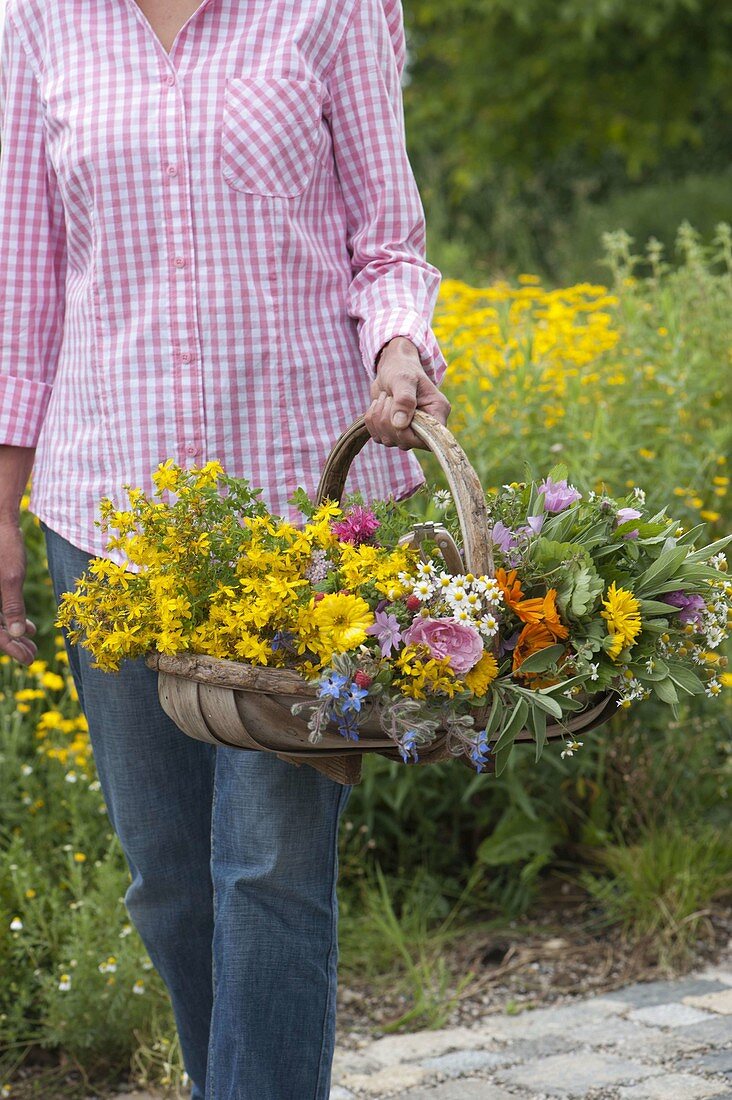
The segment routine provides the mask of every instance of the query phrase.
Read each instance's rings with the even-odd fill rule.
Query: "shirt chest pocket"
[[[220,154],[222,176],[231,189],[264,196],[293,197],[302,193],[309,183],[317,163],[321,124],[321,87],[318,82],[280,77],[228,77],[225,85]]]

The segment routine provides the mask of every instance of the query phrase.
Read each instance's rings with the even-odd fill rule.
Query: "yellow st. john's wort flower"
[[[617,588],[613,581],[608,589],[606,598],[602,601],[604,609],[601,614],[606,621],[608,632],[612,639],[609,655],[615,660],[623,650],[633,645],[641,631],[640,602],[628,590]]]
[[[320,633],[332,646],[335,651],[344,652],[355,648],[366,640],[366,629],[375,622],[374,615],[365,600],[360,597],[349,594],[327,594],[315,605],[311,615],[311,621],[319,629]]]

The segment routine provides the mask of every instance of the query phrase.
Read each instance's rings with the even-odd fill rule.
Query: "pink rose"
[[[437,619],[417,616],[402,638],[406,644],[423,644],[428,647],[433,657],[437,659],[448,657],[453,670],[458,676],[466,673],[478,662],[484,651],[483,642],[479,633],[473,626],[450,619]]]

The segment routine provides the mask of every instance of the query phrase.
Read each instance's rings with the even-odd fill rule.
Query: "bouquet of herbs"
[[[706,546],[701,542],[703,525],[684,531],[665,510],[648,516],[641,488],[619,500],[598,492],[583,494],[567,482],[568,470],[557,465],[542,482],[514,483],[486,496],[496,563],[495,576],[449,572],[434,541],[425,540],[419,549],[399,542],[421,518],[404,501],[365,501],[357,494],[317,503],[300,488],[289,501],[305,518],[299,526],[270,513],[246,480],[228,477],[217,462],[185,470],[169,460],[154,471],[154,499],[127,485],[129,507],[120,511],[108,497],[101,502],[101,528],[118,532],[107,541],[108,558],[96,558],[61,604],[57,624],[92,652],[97,666],[110,671],[152,650],[169,654],[189,652],[269,667],[294,669],[315,687],[312,697],[293,706],[293,713],[307,712],[312,744],[334,725],[345,739],[358,741],[363,721],[375,715],[406,763],[419,760],[420,749],[446,729],[449,751],[484,771],[491,752],[499,774],[519,731],[530,730],[539,760],[547,739],[547,724],[567,730],[561,755],[573,754],[581,745],[566,727],[596,693],[613,692],[621,709],[652,695],[674,708],[683,695],[719,696],[732,595],[723,549],[732,535]],[[459,528],[450,495],[426,485],[417,495],[428,495],[447,529],[459,539]]]

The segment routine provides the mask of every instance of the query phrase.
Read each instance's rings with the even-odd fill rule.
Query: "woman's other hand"
[[[34,448],[3,445],[0,449],[0,652],[27,666],[36,658],[37,648],[32,636],[36,634],[36,625],[26,617],[23,590],[27,563],[24,539],[20,524],[20,502],[29,477],[35,452]]]
[[[408,338],[397,336],[385,345],[378,360],[376,377],[371,384],[372,403],[365,415],[365,423],[372,438],[386,446],[395,446],[401,449],[424,448],[424,444],[409,426],[416,408],[426,412],[445,425],[451,409],[449,401],[430,379],[422,366],[417,348]]]

